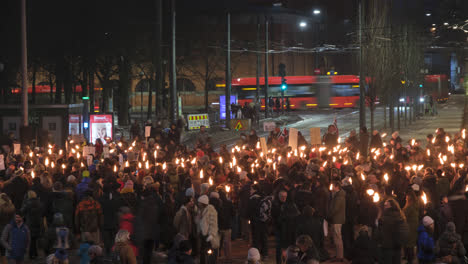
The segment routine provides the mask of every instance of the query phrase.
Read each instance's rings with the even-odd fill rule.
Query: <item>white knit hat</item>
[[[247,260],[250,261],[260,261],[261,257],[258,249],[256,248],[250,248],[248,251],[248,255]]]
[[[198,202],[203,204],[208,205],[209,203],[209,199],[207,195],[203,195],[198,198]]]
[[[429,226],[434,223],[434,220],[429,216],[425,216],[422,221],[424,226],[426,227]]]

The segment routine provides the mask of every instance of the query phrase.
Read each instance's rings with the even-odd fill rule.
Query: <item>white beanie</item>
[[[251,248],[248,250],[248,254],[247,259],[249,261],[260,261],[261,257],[258,249],[256,248]]]
[[[203,195],[198,198],[198,202],[203,204],[208,205],[209,203],[209,199],[207,195]]]
[[[418,184],[414,184],[410,186],[412,187],[411,188],[415,191],[416,191],[416,192],[420,190],[420,186]]]
[[[194,189],[192,188],[187,188],[185,192],[185,196],[188,197],[194,197],[195,195]]]
[[[218,192],[211,192],[210,194],[210,198],[214,198],[219,199],[220,197]]]
[[[425,216],[422,221],[424,226],[426,227],[429,226],[434,223],[434,220],[429,216]]]

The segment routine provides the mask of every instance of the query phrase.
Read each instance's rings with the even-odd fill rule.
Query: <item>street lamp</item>
[[[307,26],[307,23],[305,21],[301,21],[299,24],[300,27],[303,28]]]
[[[314,9],[313,12],[314,15],[318,15],[321,14],[321,10],[317,9]]]
[[[426,16],[429,17],[431,16],[431,13],[426,13]]]
[[[444,25],[447,26],[450,24],[447,22],[445,22]]]

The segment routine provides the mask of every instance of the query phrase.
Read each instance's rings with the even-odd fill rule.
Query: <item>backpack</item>
[[[61,213],[63,217],[66,226],[68,227],[72,227],[73,219],[73,215],[74,209],[73,202],[71,199],[63,198],[57,198],[59,199],[54,199],[52,202],[52,209],[53,215],[56,213]]]
[[[268,222],[271,218],[271,213],[273,198],[272,196],[266,196],[260,201],[259,206],[259,220],[263,222]]]

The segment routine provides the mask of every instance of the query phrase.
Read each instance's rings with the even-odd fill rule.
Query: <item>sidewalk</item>
[[[463,121],[468,119],[468,109],[466,102],[468,98],[464,95],[452,95],[447,103],[438,105],[438,115],[434,116],[425,116],[405,128],[401,119],[401,128],[399,131],[400,136],[403,140],[404,143],[412,139],[420,140],[422,145],[425,146],[426,140],[426,136],[429,134],[435,134],[436,128],[444,128],[445,131],[451,135],[460,132],[463,126],[468,126],[468,122]],[[380,130],[388,134],[385,140],[389,140],[391,136],[391,131],[389,128],[384,130]],[[396,125],[396,116],[395,118],[395,127]]]

